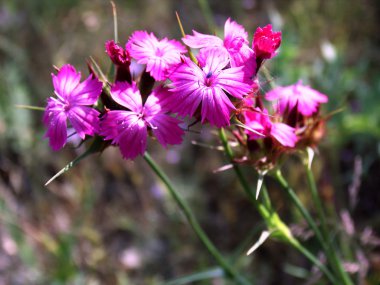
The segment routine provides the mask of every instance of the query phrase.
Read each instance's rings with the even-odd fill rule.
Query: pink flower
[[[169,90],[174,93],[167,100],[172,111],[177,113],[182,116],[193,115],[201,103],[201,109],[202,123],[208,120],[210,124],[219,127],[225,126],[230,124],[230,112],[236,109],[225,92],[239,99],[251,90],[250,85],[244,83],[244,76],[243,67],[237,67],[224,69],[228,63],[228,59],[224,57],[221,51],[217,49],[210,49],[208,54],[202,54],[206,57],[199,57],[198,59],[202,67],[198,66],[188,58],[184,58],[184,62],[171,74],[170,79],[174,88]]]
[[[119,65],[129,65],[130,63],[130,58],[129,53],[120,46],[117,44],[112,40],[106,42],[105,46],[106,50],[106,52],[114,64]]]
[[[167,71],[172,67],[181,62],[181,55],[188,51],[178,41],[165,38],[160,41],[157,39],[153,33],[148,34],[146,31],[135,31],[131,36],[126,46],[127,49],[132,57],[137,60],[137,63],[142,64],[146,64],[146,69],[156,81],[165,80],[167,77]]]
[[[254,54],[253,50],[249,46],[248,35],[244,28],[240,25],[233,21],[228,18],[225,23],[224,30],[224,40],[223,40],[216,36],[199,33],[193,30],[193,35],[187,35],[183,38],[183,42],[187,45],[192,48],[202,48],[200,52],[202,53],[204,49],[215,48],[219,48],[227,52],[229,57],[231,66],[236,67],[246,65],[248,60],[252,71],[256,70],[254,64],[255,66]]]
[[[111,89],[111,96],[117,103],[127,108],[129,110],[113,110],[106,113],[101,122],[100,134],[107,140],[112,140],[112,143],[119,145],[122,154],[125,159],[133,159],[140,154],[143,154],[147,145],[148,130],[151,130],[159,142],[164,146],[171,144],[178,144],[182,142],[183,131],[178,125],[180,121],[168,115],[166,109],[161,106],[160,101],[160,97],[164,95],[165,91],[160,88],[162,87],[157,88],[149,95],[144,105],[142,101],[141,95],[135,83],[130,84],[126,82],[117,82]]]
[[[295,133],[295,129],[283,123],[273,123],[270,119],[267,111],[265,108],[263,111],[259,108],[253,108],[255,109],[245,111],[244,114],[246,129],[245,131],[248,135],[249,139],[259,139],[265,137],[271,137],[278,141],[282,145],[288,147],[294,147],[298,139]],[[261,135],[257,134],[260,133]]]
[[[281,32],[273,32],[272,27],[269,23],[268,25],[262,28],[258,27],[254,35],[253,44],[253,48],[255,52],[256,57],[259,61],[265,59],[269,59],[275,56],[276,51],[279,47],[281,43]]]
[[[296,107],[298,112],[305,116],[309,116],[316,112],[318,108],[321,103],[325,103],[329,100],[327,96],[313,89],[308,86],[302,84],[302,81],[298,81],[297,83],[289,86],[283,87],[278,87],[268,92],[265,96],[268,101],[278,100],[278,104],[277,106],[278,110],[282,115],[285,111],[289,111]]]
[[[81,73],[76,71],[73,66],[66,64],[59,70],[57,75],[52,74],[53,84],[57,98],[49,97],[43,120],[48,129],[44,137],[49,137],[49,143],[53,150],[58,150],[66,144],[67,138],[67,118],[72,126],[80,137],[84,139],[86,135],[93,135],[98,131],[99,117],[98,119],[99,112],[91,107],[97,100],[102,90],[102,83],[97,79],[90,75],[84,82],[80,83]]]

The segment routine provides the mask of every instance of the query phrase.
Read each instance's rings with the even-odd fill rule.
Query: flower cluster
[[[274,88],[266,94],[262,94],[257,74],[265,61],[275,56],[281,43],[281,32],[274,32],[271,25],[256,29],[251,44],[245,28],[229,18],[224,25],[224,38],[193,31],[191,35],[185,35],[182,39],[183,44],[177,40],[159,39],[152,33],[141,31],[133,31],[124,48],[113,41],[108,41],[105,45],[106,52],[113,64],[115,72],[113,78],[101,82],[97,73],[90,67],[91,74],[85,81],[80,82],[81,74],[68,64],[60,68],[57,74],[52,74],[55,96],[48,99],[44,118],[51,147],[56,151],[66,144],[68,133],[67,121],[82,140],[95,135],[119,147],[123,157],[127,159],[133,159],[146,151],[148,137],[152,136],[163,146],[181,143],[184,135],[183,118],[189,117],[202,124],[208,123],[218,128],[229,127],[243,150],[243,157],[260,168],[269,167],[282,153],[317,143],[313,136],[322,121],[319,115],[319,105],[328,101],[326,96],[299,82],[291,86]],[[136,66],[144,66],[140,70]]]

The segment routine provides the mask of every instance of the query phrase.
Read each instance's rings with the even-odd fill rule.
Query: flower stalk
[[[155,162],[151,157],[148,152],[144,152],[144,158],[145,160],[153,171],[160,179],[164,183],[173,199],[174,199],[181,211],[185,216],[187,221],[190,225],[198,237],[210,253],[216,260],[224,271],[227,276],[237,282],[237,284],[244,285],[248,285],[252,283],[242,276],[238,274],[224,258],[211,241],[201,227],[198,222],[190,208],[174,187],[171,182],[167,176],[159,166]]]
[[[338,258],[334,249],[330,245],[328,241],[327,231],[324,232],[325,234],[319,229],[316,223],[308,211],[304,206],[294,191],[289,185],[285,178],[284,178],[280,169],[277,169],[274,175],[277,180],[285,190],[289,197],[292,202],[293,202],[304,218],[309,226],[311,228],[320,244],[327,258],[327,259],[335,273],[339,276],[339,279],[344,283],[333,283],[338,284],[353,285],[353,284],[346,272],[345,273],[341,263]],[[309,175],[313,176],[312,175],[311,170]]]
[[[245,178],[241,170],[237,165],[233,163],[234,154],[228,142],[224,129],[220,128],[219,135],[223,145],[225,152],[232,164],[239,181],[250,200],[263,218],[269,229],[272,232],[271,236],[292,246],[300,252],[325,274],[328,279],[335,285],[340,285],[327,267],[319,261],[317,257],[300,244],[298,240],[294,238],[289,228],[280,218],[271,206],[268,193],[265,196],[265,205],[256,200],[255,196],[251,190],[249,183]],[[284,178],[282,181],[286,181]]]
[[[316,206],[317,211],[321,224],[321,232],[323,237],[327,244],[328,249],[327,250],[331,256],[330,255],[331,263],[334,265],[335,269],[341,278],[343,283],[347,285],[353,285],[353,283],[346,271],[344,269],[337,254],[332,245],[329,241],[329,237],[327,225],[327,220],[317,188],[313,173],[311,170],[311,165],[305,164],[306,173],[307,175],[307,179],[312,197],[313,200]]]

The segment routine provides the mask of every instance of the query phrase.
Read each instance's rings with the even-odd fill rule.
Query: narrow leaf
[[[35,110],[40,111],[45,111],[45,109],[46,108],[37,106],[25,105],[20,105],[16,104],[15,107],[21,109]]]
[[[114,2],[115,1],[110,1],[110,2],[112,6],[113,17],[114,27],[114,39],[115,43],[118,43],[118,30],[117,15],[117,11],[116,6]]]
[[[184,31],[182,23],[179,16],[178,12],[175,12],[177,20],[181,33],[182,37],[185,37],[186,35]],[[195,63],[198,64],[198,62],[194,55],[192,54],[191,49],[190,47],[186,46],[187,48],[190,59]]]
[[[234,124],[245,129],[249,130],[249,131],[259,135],[263,137],[265,137],[265,135],[245,125],[239,122],[235,122]]]
[[[173,280],[166,283],[164,284],[167,285],[179,285],[188,284],[192,282],[205,280],[224,276],[224,271],[220,268],[214,268],[209,270],[208,270],[178,278],[178,279]]]
[[[51,178],[45,183],[45,186],[49,185],[50,183],[63,174],[69,170],[77,164],[83,159],[88,156],[92,154],[101,151],[104,146],[104,142],[100,137],[96,137],[90,147],[83,153],[69,163]]]
[[[90,60],[95,67],[96,71],[101,78],[101,79],[104,83],[108,83],[108,81],[107,77],[106,77],[101,69],[95,60],[92,56],[90,56]]]

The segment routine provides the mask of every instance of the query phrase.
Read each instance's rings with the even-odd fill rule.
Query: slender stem
[[[45,111],[45,108],[43,107],[36,106],[24,105],[20,105],[16,104],[15,106],[16,108],[25,109],[40,111]]]
[[[233,161],[234,156],[231,148],[228,142],[225,132],[223,128],[221,128],[219,134],[220,137],[224,148],[224,150],[228,157],[229,161],[233,164],[233,168],[243,189],[247,195],[249,199],[254,205],[258,211],[266,221],[270,218],[271,214],[265,206],[261,204],[257,201],[255,196],[251,189],[251,188],[248,182],[245,178],[242,171],[241,170],[238,165],[236,165]]]
[[[346,271],[344,269],[338,257],[336,252],[329,241],[329,237],[327,225],[326,218],[322,204],[317,188],[313,173],[312,174],[311,168],[305,165],[307,176],[307,178],[314,204],[315,203],[318,215],[321,222],[321,229],[323,237],[327,242],[328,250],[331,254],[331,260],[335,268],[335,269],[342,279],[343,283],[349,285],[353,285],[353,283]]]
[[[232,165],[238,178],[244,190],[248,196],[251,201],[267,223],[272,224],[271,220],[273,217],[273,210],[271,207],[269,210],[262,204],[257,201],[254,194],[250,189],[250,187],[242,172],[239,167],[235,164]],[[293,237],[289,238],[289,237],[283,241],[291,245],[302,253],[308,259],[325,273],[327,277],[333,284],[340,285],[335,279],[326,266],[321,263],[314,255],[305,248]],[[225,132],[223,128],[221,128],[219,134],[226,154],[232,163],[234,158],[232,150],[228,143],[227,138]],[[281,220],[277,220],[278,225],[286,226]],[[265,204],[270,205],[269,201],[269,195],[266,195],[265,199],[268,199]],[[288,186],[285,179],[281,180]],[[266,191],[265,187],[263,190]]]
[[[302,215],[308,224],[315,234],[318,240],[321,244],[324,250],[324,251],[328,251],[328,247],[326,243],[325,242],[320,230],[319,229],[314,220],[311,216],[298,197],[294,191],[289,185],[286,180],[282,175],[281,171],[277,170],[275,173],[275,176],[281,185],[286,191],[288,195]]]
[[[289,185],[286,180],[282,175],[281,171],[277,170],[275,173],[275,176],[280,184],[281,184],[286,191],[288,195],[302,215],[310,227],[313,231],[322,247],[323,251],[324,251],[329,262],[336,273],[342,278],[343,284],[352,285],[351,281],[345,272],[342,266],[337,257],[334,249],[330,247],[324,236],[319,229],[317,225],[294,191]]]
[[[324,273],[329,280],[334,284],[340,285],[341,283],[338,282],[328,269],[324,264],[320,262],[320,260],[316,258],[313,254],[304,247],[296,240],[294,238],[294,242],[291,244],[297,249],[307,258]]]
[[[227,276],[235,280],[239,284],[243,285],[247,285],[252,284],[248,280],[238,274],[223,257],[221,254],[207,236],[199,224],[190,208],[175,189],[166,174],[162,170],[154,161],[149,154],[145,151],[144,158],[145,160],[151,168],[166,186],[173,199],[175,200],[177,204],[196,234],[205,246],[212,256],[216,259],[219,264],[223,269]]]
[[[213,17],[212,11],[209,4],[207,0],[198,0],[202,13],[206,20],[209,30],[211,30],[211,32],[215,32],[215,28],[216,29]]]
[[[114,32],[114,39],[115,43],[118,43],[118,27],[117,18],[117,14],[116,3],[115,5],[114,1],[110,1],[112,8],[113,16]]]
[[[264,203],[266,207],[266,208],[271,209],[272,209],[272,206],[269,194],[266,186],[265,183],[263,183],[262,188],[262,195]]]

